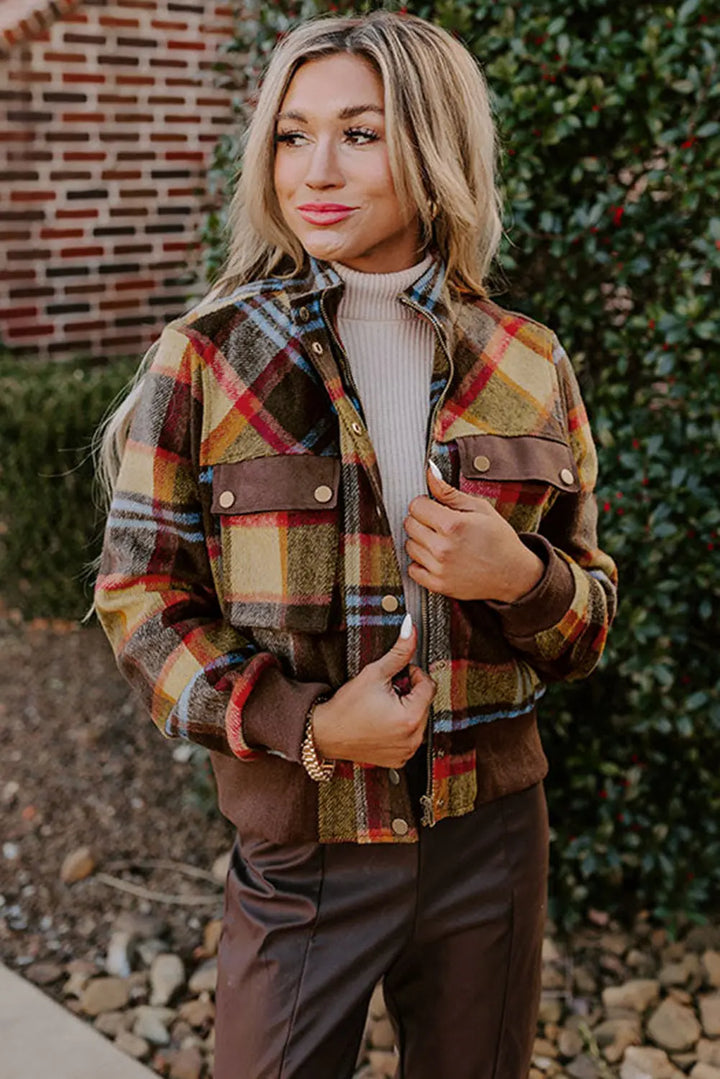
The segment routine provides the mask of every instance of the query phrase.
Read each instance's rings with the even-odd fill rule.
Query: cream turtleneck
[[[363,273],[336,263],[331,263],[346,285],[337,315],[338,333],[348,356],[353,377],[359,393],[370,438],[374,447],[382,480],[384,501],[401,570],[407,608],[418,630],[418,656],[422,656],[421,589],[407,574],[408,558],[404,546],[407,537],[403,525],[409,503],[417,495],[427,493],[424,465],[434,347],[434,333],[431,325],[411,309],[400,303],[397,297],[418,279],[433,263],[429,255],[418,264],[402,271],[384,274]]]

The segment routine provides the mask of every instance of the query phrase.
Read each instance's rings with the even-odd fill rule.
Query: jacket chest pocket
[[[340,459],[307,455],[282,455],[216,464],[213,470],[211,511],[218,523],[223,598],[230,623],[241,626],[323,633],[330,621],[331,609],[340,605],[335,592],[339,542],[339,509]]]
[[[459,461],[459,489],[467,493],[487,499],[502,516],[510,522],[517,531],[535,531],[560,492],[576,492],[580,489],[575,462],[569,446],[563,442],[536,436],[508,436],[479,434],[457,438]]]

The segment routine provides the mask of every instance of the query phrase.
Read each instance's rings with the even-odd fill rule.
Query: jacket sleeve
[[[519,533],[523,542],[541,558],[545,567],[541,578],[530,591],[511,604],[487,600],[489,606],[498,613],[506,639],[548,681],[571,680],[586,677],[600,660],[617,605],[617,571],[613,560],[597,546],[597,505],[594,491],[597,477],[597,455],[577,380],[568,357],[557,338],[553,337],[553,352],[566,418],[569,441],[576,464],[580,487],[578,492],[561,492],[542,521],[538,533]]]
[[[323,683],[301,683],[285,677],[274,654],[260,650],[251,638],[225,620],[214,582],[207,544],[198,468],[203,415],[202,339],[189,328],[169,324],[144,358],[148,367],[133,414],[105,530],[100,568],[95,587],[94,606],[122,673],[139,693],[155,724],[167,737],[181,737],[242,759],[253,759],[265,750],[299,763],[305,716],[312,700],[331,689]]]

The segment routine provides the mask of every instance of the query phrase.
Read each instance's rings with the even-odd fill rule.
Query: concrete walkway
[[[35,986],[0,964],[0,1079],[123,1079],[149,1079],[156,1074],[122,1052],[89,1025],[45,995]]]

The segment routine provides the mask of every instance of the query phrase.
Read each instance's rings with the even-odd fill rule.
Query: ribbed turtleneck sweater
[[[431,265],[433,257],[427,256],[423,261],[405,270],[386,274],[358,272],[337,263],[331,264],[346,283],[337,314],[337,329],[345,349],[364,412],[369,435],[375,450],[382,482],[384,502],[401,570],[407,610],[412,616],[418,632],[418,656],[422,655],[421,589],[407,574],[409,560],[404,545],[407,538],[403,525],[410,501],[418,495],[427,493],[424,463],[435,335],[430,324],[398,300],[398,295],[415,282]]]

